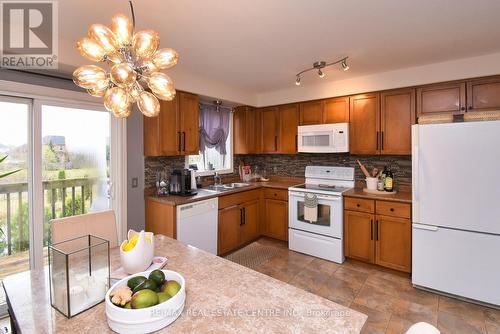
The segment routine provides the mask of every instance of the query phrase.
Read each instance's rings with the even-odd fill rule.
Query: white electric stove
[[[348,167],[307,166],[305,174],[305,184],[289,187],[289,249],[339,263],[344,262],[343,241],[343,204],[342,193],[354,187],[354,168]],[[306,195],[317,200],[317,218],[313,221],[305,220],[305,199]]]

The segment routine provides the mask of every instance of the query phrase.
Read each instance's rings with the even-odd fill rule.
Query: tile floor
[[[500,334],[500,310],[488,308],[442,296],[413,288],[408,276],[390,270],[386,270],[372,265],[350,260],[341,265],[288,250],[286,243],[266,238],[261,238],[255,243],[278,248],[279,252],[268,260],[255,268],[255,270],[361,312],[368,315],[368,319],[361,333],[404,333],[411,324],[421,321],[425,321],[438,327],[443,334],[473,334],[477,333],[486,334]]]

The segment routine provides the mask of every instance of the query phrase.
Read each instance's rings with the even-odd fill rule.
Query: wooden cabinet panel
[[[221,209],[231,206],[238,205],[243,204],[241,203],[252,201],[260,198],[260,189],[250,190],[240,192],[219,197],[218,204],[218,208]]]
[[[344,197],[344,208],[347,210],[359,211],[361,212],[374,213],[375,211],[375,201],[373,200],[357,198]]]
[[[288,240],[288,202],[284,201],[277,200],[271,199],[264,199],[265,221],[265,229],[264,234],[270,237],[286,241]]]
[[[146,199],[145,206],[145,225],[146,230],[155,234],[161,234],[172,238],[176,238],[176,210],[175,206],[170,205],[149,199]]]
[[[259,199],[244,203],[242,206],[244,220],[242,226],[241,225],[242,231],[242,238],[241,243],[244,244],[254,240],[258,238],[260,234],[260,230],[259,226],[260,220],[260,199]]]
[[[179,127],[179,121],[178,102],[177,98],[171,101],[166,101],[160,100],[161,109],[159,118],[161,122],[161,131],[159,135],[161,146],[161,155],[166,156],[181,155],[181,131]]]
[[[318,101],[313,101],[300,103],[299,120],[300,125],[306,125],[323,124],[323,115],[324,103],[322,99]]]
[[[373,233],[374,224],[373,214],[351,211],[344,211],[344,235],[345,255],[348,257],[358,259],[367,262],[373,263],[375,259],[375,243]]]
[[[452,83],[431,85],[423,87],[417,88],[417,116],[441,113],[457,114],[465,112],[465,98],[466,86],[465,82],[458,82]]]
[[[161,156],[162,152],[160,140],[161,126],[161,121],[160,116],[153,117],[149,117],[143,116],[143,134],[144,156]],[[174,133],[177,134],[177,131]]]
[[[247,110],[247,106],[241,106],[234,109],[233,118],[233,137],[234,145],[233,143],[234,154],[245,154],[249,153],[249,149],[247,141],[247,135],[248,137],[247,128],[248,119]]]
[[[467,111],[471,112],[474,111],[481,111],[500,110],[500,77],[494,77],[490,78],[487,78],[470,81],[467,82]]]
[[[234,205],[218,211],[218,255],[227,253],[236,248],[240,245],[240,237],[241,211],[239,205]]]
[[[410,204],[394,202],[386,201],[376,201],[376,213],[382,215],[398,217],[405,218],[411,218],[411,206]]]
[[[288,191],[286,190],[281,189],[265,188],[264,191],[264,198],[268,199],[272,199],[279,200],[288,201]]]
[[[199,100],[198,95],[182,92],[178,92],[179,104],[180,130],[182,134],[181,149],[183,155],[195,155],[199,153]]]
[[[261,153],[261,114],[259,110],[254,108],[248,108],[247,113],[247,141],[248,153],[255,153],[253,154]]]
[[[379,139],[380,123],[379,119],[380,115],[380,107],[379,96],[378,92],[373,94],[364,94],[351,97],[350,102],[350,131],[349,135],[350,139],[350,154],[377,154],[379,151]]]
[[[376,241],[376,256],[375,263],[386,267],[410,273],[411,269],[411,223],[409,219],[397,218],[393,217],[377,216],[376,219],[376,233],[375,237]]]
[[[411,154],[411,125],[415,123],[415,89],[400,89],[381,93],[381,124],[380,128],[381,134],[379,148],[382,154],[391,154],[395,155],[404,154],[408,155]]]
[[[262,141],[262,153],[278,153],[278,145],[279,111],[275,106],[270,108],[265,108],[261,110],[261,118],[262,127],[261,125]]]
[[[278,141],[279,153],[288,154],[293,154],[297,153],[297,142],[298,112],[298,104],[279,106],[279,128],[280,128]]]
[[[338,98],[325,99],[324,103],[323,123],[327,124],[332,123],[338,123],[349,122],[349,97],[342,97]]]

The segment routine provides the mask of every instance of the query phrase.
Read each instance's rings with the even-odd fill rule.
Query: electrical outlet
[[[132,188],[137,188],[138,186],[138,179],[139,178],[135,177],[133,178],[132,179]]]

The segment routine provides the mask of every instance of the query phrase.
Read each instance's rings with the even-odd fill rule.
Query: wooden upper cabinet
[[[161,155],[166,156],[179,155],[181,150],[181,135],[179,125],[178,101],[179,100],[175,99],[171,101],[166,101],[160,100],[161,111],[159,117],[161,124],[161,134],[159,135],[161,144]]]
[[[350,100],[350,129],[349,133],[350,143],[350,153],[355,154],[379,154],[380,116],[380,96],[377,92],[372,94],[364,94],[352,96]]]
[[[339,98],[333,98],[324,100],[323,123],[327,124],[334,123],[340,123],[349,122],[349,97],[341,97]]]
[[[277,107],[270,107],[261,109],[261,119],[262,149],[262,153],[278,153],[279,116],[279,112]]]
[[[495,77],[473,80],[467,82],[467,112],[479,111],[483,111],[500,110],[500,76]]]
[[[233,118],[233,135],[234,145],[233,143],[234,150],[234,154],[245,154],[249,153],[248,145],[247,140],[247,108],[249,107],[243,106],[239,106],[234,109]]]
[[[381,120],[380,131],[381,131],[379,148],[382,154],[407,155],[411,154],[411,125],[415,123],[415,89],[401,89],[381,93],[381,113],[380,122]]]
[[[260,153],[261,149],[261,134],[261,126],[260,111],[254,108],[246,106],[239,106],[241,107],[236,107],[233,116],[233,122],[234,154],[239,154]]]
[[[183,155],[195,155],[199,153],[199,100],[198,95],[183,92],[179,92],[179,114],[180,126],[179,126],[182,137],[182,142],[181,151]]]
[[[300,103],[299,108],[299,125],[306,125],[323,124],[323,117],[324,103],[323,99],[318,101],[312,101]]]
[[[421,87],[417,89],[417,115],[420,116],[432,114],[457,114],[465,112],[466,92],[466,82],[455,82],[453,83],[449,83],[432,85]]]
[[[279,128],[278,149],[278,153],[289,154],[293,154],[297,153],[297,133],[299,122],[299,109],[297,104],[293,104],[289,105],[279,106]]]
[[[156,117],[149,117],[143,116],[144,124],[144,156],[169,156],[199,154],[199,101],[197,95],[183,92],[178,92],[173,101],[160,101],[160,114]]]
[[[143,116],[143,136],[144,156],[159,156],[163,155],[160,141],[161,125],[161,116],[153,117],[149,117]],[[177,135],[177,131],[175,131],[175,135]]]

